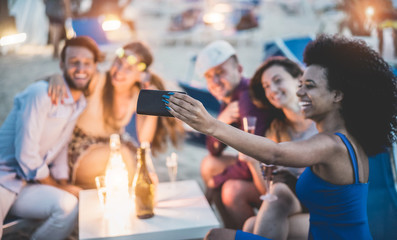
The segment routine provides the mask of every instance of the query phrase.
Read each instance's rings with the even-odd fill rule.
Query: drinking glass
[[[103,174],[102,176],[99,176],[95,177],[95,181],[97,189],[98,195],[99,200],[102,207],[104,208],[106,203],[106,178]]]
[[[243,125],[244,131],[249,133],[253,134],[255,133],[255,129],[257,118],[254,116],[245,116],[247,117],[243,117]]]
[[[243,127],[244,131],[249,133],[253,134],[255,133],[255,129],[257,118],[254,116],[245,116],[247,117],[243,117]]]
[[[262,175],[265,181],[266,193],[266,194],[260,196],[260,199],[269,202],[277,200],[277,196],[273,194],[270,193],[270,189],[273,183],[273,171],[275,170],[276,166],[272,165],[268,165],[263,163],[260,163],[261,171],[262,171]]]
[[[170,182],[174,183],[176,181],[177,173],[178,162],[177,159],[178,157],[176,153],[172,153],[171,156],[166,158],[166,164],[168,169],[169,179],[170,177]]]

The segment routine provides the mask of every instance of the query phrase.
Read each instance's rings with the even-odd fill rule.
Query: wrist
[[[216,132],[216,130],[218,127],[218,126],[222,121],[218,119],[214,119],[216,118],[212,119],[212,121],[210,121],[209,128],[207,128],[207,132],[205,133],[206,135],[215,136]]]

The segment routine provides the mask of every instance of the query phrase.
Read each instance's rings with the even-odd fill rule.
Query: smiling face
[[[139,66],[141,59],[137,56],[133,52],[129,50],[125,50],[125,55],[122,57],[116,57],[110,69],[110,73],[112,85],[117,89],[129,89],[135,84],[141,81],[141,76],[142,70]]]
[[[238,85],[240,83],[241,77],[242,68],[234,58],[230,58],[223,63],[210,69],[206,72],[204,76],[206,79],[208,88],[212,95],[217,99],[221,101],[227,101],[230,97],[234,90]]]
[[[306,118],[309,118],[317,122],[324,118],[328,113],[336,111],[339,109],[340,105],[338,104],[341,100],[342,95],[335,90],[330,90],[328,87],[328,81],[326,77],[326,69],[322,67],[315,65],[311,65],[305,70],[303,75],[300,81],[300,85],[296,95],[299,97],[299,104],[303,113]]]
[[[68,46],[65,52],[65,62],[62,61],[60,65],[62,70],[63,70],[65,79],[70,89],[83,91],[87,88],[89,83],[94,75],[96,71],[96,64],[94,60],[94,54],[88,49],[84,47],[76,46]]]
[[[299,83],[298,79],[291,76],[282,66],[274,65],[265,71],[262,76],[261,82],[267,98],[272,105],[277,108],[281,109],[285,108],[290,109],[295,111],[299,109],[298,100],[296,93]]]

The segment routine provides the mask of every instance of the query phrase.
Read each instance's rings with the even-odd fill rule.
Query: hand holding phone
[[[165,107],[162,96],[165,95],[170,92],[176,92],[186,94],[185,92],[175,91],[150,90],[146,89],[142,89],[139,94],[137,104],[137,112],[138,114],[149,115],[160,116],[173,117],[173,115],[169,113],[167,109]]]

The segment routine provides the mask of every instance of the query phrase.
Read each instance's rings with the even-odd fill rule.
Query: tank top
[[[342,139],[348,150],[352,162],[355,180],[353,184],[343,185],[336,185],[328,182],[322,179],[312,172],[311,168],[307,167],[298,180],[296,187],[296,193],[301,202],[309,209],[310,217],[309,239],[366,239],[372,239],[369,229],[367,214],[368,183],[360,183],[358,174],[357,159],[352,145],[344,135],[340,133],[334,133]]]

